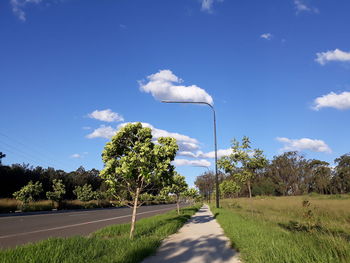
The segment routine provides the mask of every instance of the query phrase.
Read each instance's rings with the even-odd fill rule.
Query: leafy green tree
[[[63,180],[58,179],[54,179],[53,182],[53,187],[52,185],[53,191],[50,191],[46,192],[46,195],[49,200],[52,200],[52,202],[56,202],[59,204],[61,201],[64,194],[66,193],[65,186],[62,181]]]
[[[130,234],[130,238],[133,238],[135,226],[137,209],[139,205],[139,197],[149,185],[156,183],[158,185],[167,184],[172,177],[174,168],[171,164],[175,157],[178,148],[175,138],[163,137],[159,138],[156,145],[152,140],[151,128],[143,128],[141,123],[130,124],[120,129],[116,135],[106,145],[102,154],[102,158],[104,163],[104,169],[100,172],[100,176],[108,183],[111,188],[116,189],[124,189],[131,197],[130,205],[133,209],[132,216]],[[118,190],[114,192],[117,196],[124,191]]]
[[[31,180],[28,184],[23,187],[18,191],[13,193],[13,195],[15,198],[23,203],[23,207],[25,207],[29,204],[28,203],[35,200],[35,197],[39,196],[42,191],[43,191],[42,184],[43,183],[37,182],[33,183]]]
[[[197,189],[193,188],[189,188],[184,194],[184,196],[192,200],[195,200],[196,201],[200,196]]]
[[[259,178],[256,179],[258,180],[254,180],[254,183],[252,189],[252,194],[256,196],[259,195],[269,195],[267,196],[275,195],[277,192],[276,188],[278,187],[272,180],[272,179],[264,174],[264,175]]]
[[[139,198],[141,202],[146,203],[146,204],[151,202],[156,199],[155,198],[153,195],[146,192],[142,194],[140,194],[140,198]]]
[[[176,172],[174,172],[175,174],[172,179],[172,181],[170,185],[163,188],[162,192],[169,194],[174,194],[176,198],[177,210],[178,216],[180,213],[180,209],[179,205],[180,199],[181,194],[185,193],[188,189],[188,186],[185,180],[185,178],[186,177],[182,176]]]
[[[225,198],[233,198],[235,194],[239,192],[241,189],[240,185],[239,184],[232,180],[225,180],[219,185],[220,189],[220,194]]]
[[[295,151],[290,151],[274,157],[270,164],[267,168],[267,176],[271,178],[273,182],[276,186],[276,191],[281,195],[296,195],[303,194],[307,192],[307,183],[309,180],[310,170],[308,162],[302,155]]]
[[[249,193],[249,197],[252,198],[251,185],[252,180],[256,174],[257,170],[267,167],[268,161],[263,154],[263,151],[258,149],[251,149],[251,143],[248,137],[244,136],[241,144],[235,139],[233,139],[231,149],[232,147],[232,152],[229,156],[225,156],[221,158],[218,162],[219,168],[223,169],[227,173],[231,174],[235,174],[241,178],[237,179],[246,183]],[[237,171],[241,171],[238,174]]]
[[[87,202],[91,200],[95,199],[97,193],[92,190],[92,186],[90,184],[86,184],[82,186],[77,186],[73,192],[77,197],[78,200],[85,202]]]
[[[332,173],[331,175],[331,169],[328,162],[317,160],[314,159],[309,162],[310,174],[311,172],[311,177],[309,180],[309,191],[312,192],[316,192],[321,194],[325,194],[329,192]]]
[[[335,159],[335,162],[337,165],[335,169],[335,175],[332,179],[336,187],[337,192],[342,194],[345,193],[349,193],[350,191],[350,153],[342,155],[338,158]]]
[[[154,196],[154,200],[160,203],[175,203],[176,201],[174,197],[169,195],[163,191],[161,189],[158,194]]]
[[[196,177],[195,184],[195,185],[199,190],[199,192],[203,197],[205,199],[210,203],[211,198],[214,191],[215,185],[215,177],[214,173],[210,172],[206,172],[201,175]]]

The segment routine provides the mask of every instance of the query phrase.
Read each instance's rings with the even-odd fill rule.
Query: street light
[[[216,116],[214,108],[212,105],[206,102],[200,102],[182,101],[175,101],[167,100],[163,100],[160,102],[167,103],[177,103],[196,104],[203,104],[208,106],[212,109],[213,113],[214,132],[214,137],[215,155],[215,172],[216,190],[216,207],[219,208],[219,182],[218,178],[217,159],[217,147],[216,128]]]

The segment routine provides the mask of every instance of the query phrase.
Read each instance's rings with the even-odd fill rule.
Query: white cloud
[[[215,151],[207,152],[209,153],[204,153],[201,151],[197,151],[196,153],[189,151],[181,151],[177,154],[180,156],[184,156],[196,158],[201,158],[214,159],[215,157]],[[228,149],[219,149],[217,152],[217,157],[219,158],[230,155],[232,153],[232,149],[230,148]]]
[[[85,130],[90,130],[92,128],[88,126],[83,126],[82,129]]]
[[[24,11],[24,7],[25,8],[27,4],[38,4],[42,2],[42,0],[10,0],[10,4],[12,8],[13,13],[22,21],[26,21],[26,15]]]
[[[313,109],[316,110],[327,107],[335,108],[341,110],[350,109],[350,92],[344,92],[337,94],[333,92],[330,92],[329,94],[316,98],[314,102],[314,106]]]
[[[296,9],[298,9],[296,10],[300,12],[305,11],[311,11],[311,9],[301,0],[294,0],[294,4]]]
[[[158,100],[167,100],[194,101],[199,101],[208,103],[213,104],[213,100],[211,96],[203,89],[195,85],[188,86],[178,85],[175,84],[179,83],[184,82],[169,70],[160,70],[160,71],[147,77],[148,81],[147,84],[141,81],[139,82],[140,90],[147,93],[151,93],[154,98]]]
[[[350,62],[350,52],[346,52],[338,49],[336,49],[332,51],[331,50],[326,52],[320,52],[316,54],[317,58],[316,57],[315,61],[322,65],[324,65],[328,62],[332,61],[349,62]]]
[[[180,151],[194,151],[199,149],[199,143],[197,139],[189,137],[189,136],[160,129],[156,128],[152,125],[148,123],[141,123],[143,127],[146,127],[151,128],[152,132],[152,136],[156,139],[160,137],[172,137],[176,139],[179,146]],[[118,130],[119,129],[129,123],[123,123],[118,126]]]
[[[160,137],[172,137],[176,139],[180,149],[180,151],[195,151],[199,149],[200,148],[198,140],[182,134],[171,132],[161,129],[156,128],[152,125],[148,123],[141,123],[143,127],[147,127],[152,129],[152,135],[154,139],[158,139]],[[100,138],[111,139],[119,129],[123,127],[129,123],[121,123],[115,130],[113,127],[109,126],[102,125],[91,133],[86,136],[86,137],[91,139],[94,138]]]
[[[306,5],[304,0],[294,0],[294,4],[297,11],[297,14],[303,12],[308,12],[319,13],[319,10],[318,9],[313,7],[308,7],[310,6]]]
[[[76,153],[74,154],[73,154],[69,157],[76,159],[82,158],[82,156],[80,154]]]
[[[107,110],[102,110],[100,111],[96,110],[89,114],[88,113],[88,117],[102,121],[109,122],[117,122],[124,121],[124,120],[123,116],[119,115],[119,114],[112,111],[110,110],[112,109],[105,109]]]
[[[214,2],[222,2],[225,0],[201,0],[201,10],[205,12],[211,13],[213,12],[213,8]]]
[[[182,156],[184,156],[196,158],[198,157],[198,154],[190,151],[179,151],[177,155]]]
[[[260,37],[267,40],[271,40],[273,36],[271,33],[265,33],[261,35],[260,36]]]
[[[85,157],[88,153],[89,152],[84,152],[81,154],[77,153],[70,155],[70,158],[76,159],[80,159]]]
[[[284,144],[284,147],[280,150],[285,151],[299,151],[308,150],[316,152],[323,152],[330,153],[332,152],[330,148],[324,141],[320,140],[306,138],[296,139],[291,139],[283,137],[278,137],[277,140],[278,141]]]
[[[203,11],[212,12],[212,8],[214,1],[215,0],[202,0],[201,6],[201,10]]]
[[[178,140],[179,150],[182,151],[194,151],[199,149],[200,148],[198,143],[194,143],[181,141],[179,142]]]
[[[86,136],[86,137],[90,139],[95,138],[102,138],[109,139],[111,138],[116,134],[117,130],[118,129],[114,129],[110,126],[101,125],[100,127],[96,129],[91,133]]]
[[[161,129],[156,128],[152,125],[148,123],[141,123],[143,127],[149,127],[152,131],[152,135],[154,139],[158,139],[160,137],[172,137],[176,139],[179,146],[178,156],[186,156],[194,158],[199,158],[214,159],[215,155],[214,151],[210,152],[204,153],[198,150],[200,148],[200,144],[198,140],[189,136],[177,133],[171,132]],[[109,126],[102,125],[91,133],[86,136],[88,138],[102,138],[111,139],[115,135],[118,130],[129,123],[122,123],[115,129]],[[203,160],[191,160],[179,159],[176,163],[178,165],[206,166],[210,166],[210,162]],[[229,155],[233,151],[230,147],[229,149],[218,149],[218,158]]]
[[[175,159],[172,163],[176,166],[195,166],[208,167],[212,164],[208,161],[203,159],[199,160],[195,160],[179,159]]]
[[[217,152],[217,158],[219,158],[230,155],[232,153],[232,149],[230,148],[228,149],[219,149]],[[200,154],[200,157],[203,158],[215,158],[215,151],[210,151],[212,152],[204,153]]]

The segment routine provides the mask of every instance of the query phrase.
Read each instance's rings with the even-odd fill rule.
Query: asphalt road
[[[114,224],[118,224],[130,222],[132,212],[130,208],[114,208],[110,209],[86,210],[80,211],[66,212],[39,214],[7,216],[0,217],[0,248],[6,248],[13,247],[27,243],[34,242],[52,237],[67,237],[77,235],[87,235],[103,227]],[[163,213],[176,208],[176,205],[173,204],[169,205],[142,206],[138,210],[137,219]]]

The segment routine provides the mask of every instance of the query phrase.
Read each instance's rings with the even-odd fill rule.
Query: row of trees
[[[29,183],[21,188],[21,189],[13,193],[13,197],[18,200],[22,202],[22,209],[26,210],[25,209],[31,201],[32,202],[38,200],[40,195],[44,192],[42,183],[38,181],[35,182],[29,181]],[[106,199],[106,193],[99,191],[93,191],[91,184],[86,184],[82,186],[76,186],[73,192],[77,199],[83,202],[87,202],[93,200],[99,200]],[[52,191],[46,191],[46,198],[52,201],[54,207],[60,208],[60,205],[66,192],[66,188],[61,179],[53,179]]]
[[[53,168],[44,168],[39,166],[33,167],[27,164],[14,164],[10,166],[0,166],[0,198],[11,198],[16,191],[27,185],[30,181],[35,182],[39,182],[42,186],[42,190],[37,197],[39,199],[46,199],[46,193],[52,191],[55,180],[61,180],[65,188],[65,192],[62,197],[62,198],[67,200],[76,199],[76,196],[73,191],[78,187],[82,187],[85,185],[90,185],[93,191],[105,192],[107,190],[107,186],[99,176],[100,171],[96,169],[86,170],[81,165],[77,170],[70,172],[66,172],[62,170],[57,170]]]
[[[250,141],[248,137],[244,137],[241,143],[236,140],[232,141],[232,153],[228,156],[221,158],[218,163],[221,173],[219,174],[220,188],[220,193],[222,197],[246,196],[261,195],[275,195],[279,196],[307,194],[313,192],[321,194],[341,194],[350,192],[350,154],[346,154],[341,156],[335,160],[336,167],[330,167],[330,164],[324,161],[313,159],[306,159],[301,153],[294,151],[286,152],[280,155],[276,156],[270,161],[265,157],[260,149],[252,149]],[[215,178],[213,172],[207,172],[196,178],[195,184],[198,188],[200,192],[205,198],[210,199],[214,192]]]
[[[23,186],[20,190],[13,193],[13,196],[18,200],[22,202],[22,208],[26,208],[29,202],[35,201],[35,200],[43,191],[42,183],[38,181],[34,183],[31,180],[27,185]],[[65,187],[61,180],[54,179],[52,189],[53,187],[53,191],[50,191],[46,192],[46,197],[53,202],[54,202],[60,203],[61,200],[66,191],[65,192]],[[77,190],[78,189],[79,185],[76,189]],[[80,196],[76,193],[78,197]]]
[[[132,208],[132,216],[130,234],[131,239],[134,234],[137,210],[144,202],[157,196],[165,199],[171,196],[176,200],[178,215],[180,211],[180,198],[195,199],[199,196],[195,189],[189,189],[184,177],[177,173],[171,163],[175,158],[178,147],[175,139],[170,137],[160,137],[156,143],[152,137],[151,129],[142,127],[141,122],[127,125],[119,130],[117,134],[106,145],[102,154],[102,159],[105,167],[100,171],[94,169],[89,172],[80,167],[76,172],[68,173],[50,168],[46,169],[15,165],[0,167],[1,178],[10,189],[1,189],[2,197],[11,197],[14,189],[16,192],[12,195],[26,204],[36,197],[42,199],[47,198],[58,203],[63,198],[73,198],[77,196],[81,201],[86,201],[94,196],[104,194]]]

